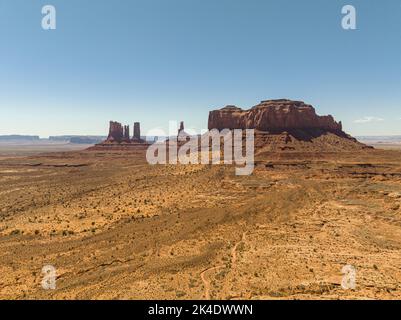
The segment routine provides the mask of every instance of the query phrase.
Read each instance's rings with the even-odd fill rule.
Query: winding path
[[[205,274],[210,271],[217,269],[226,267],[225,265],[221,265],[219,266],[211,267],[206,269],[200,273],[201,278],[204,285],[205,294],[204,292],[205,298],[206,300],[210,300],[210,285],[209,281],[205,278]]]
[[[210,300],[210,288],[211,290],[210,282],[207,278],[206,275],[208,272],[222,268],[226,268],[228,266],[226,265],[217,265],[219,266],[210,267],[204,270],[200,273],[200,276],[204,285],[204,291],[205,289],[204,295],[206,300]],[[234,266],[237,260],[237,250],[238,246],[246,240],[246,236],[247,232],[243,232],[241,239],[241,240],[237,242],[231,250],[231,269],[233,265]]]
[[[231,251],[231,264],[232,266],[236,263],[237,259],[237,250],[238,246],[246,240],[246,236],[247,232],[243,232],[241,240],[237,242],[234,246]]]

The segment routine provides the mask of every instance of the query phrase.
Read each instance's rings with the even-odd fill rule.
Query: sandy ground
[[[55,152],[62,152],[71,151],[84,150],[91,146],[86,144],[75,144],[64,142],[46,142],[24,143],[10,143],[0,142],[0,157],[17,157],[26,156],[44,153]]]
[[[0,159],[0,298],[5,299],[401,299],[401,151],[365,151],[367,152],[311,156],[294,155],[290,157],[259,158],[253,176],[237,177],[232,166],[149,166],[141,153],[64,152],[24,157]],[[53,265],[57,271],[56,290],[44,290],[41,285],[44,265]],[[353,291],[341,288],[342,268],[351,264],[356,269],[356,287]]]

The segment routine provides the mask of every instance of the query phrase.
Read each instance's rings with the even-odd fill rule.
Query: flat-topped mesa
[[[106,140],[108,142],[120,142],[123,140],[124,136],[123,128],[120,122],[110,121],[109,128],[109,132],[108,136]]]
[[[277,100],[266,100],[248,110],[243,110],[235,106],[230,105],[218,110],[211,111],[209,114],[208,126],[209,130],[214,129],[222,130],[225,129],[253,129],[261,131],[284,131],[294,129],[318,129],[330,131],[342,131],[342,126],[341,122],[336,122],[331,115],[323,116],[317,115],[313,106],[306,104],[301,101],[295,101],[283,99]]]

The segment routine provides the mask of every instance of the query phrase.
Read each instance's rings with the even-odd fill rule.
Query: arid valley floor
[[[15,157],[3,156],[0,160],[0,299],[401,299],[401,151],[381,150],[367,150],[356,153],[283,156],[266,156],[258,158],[253,176],[235,176],[234,167],[221,165],[149,166],[142,153],[72,151]],[[49,264],[57,268],[57,289],[45,290],[41,287],[42,267]],[[349,264],[357,268],[356,290],[345,290],[341,287],[342,267]]]

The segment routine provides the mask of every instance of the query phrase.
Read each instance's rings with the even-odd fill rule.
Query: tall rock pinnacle
[[[180,127],[178,133],[179,134],[184,131],[184,121],[181,121],[180,123]]]
[[[129,125],[124,125],[124,141],[126,142],[130,142],[130,132]]]
[[[139,122],[135,122],[134,125],[134,132],[133,139],[135,140],[139,140],[141,139],[140,124]]]

